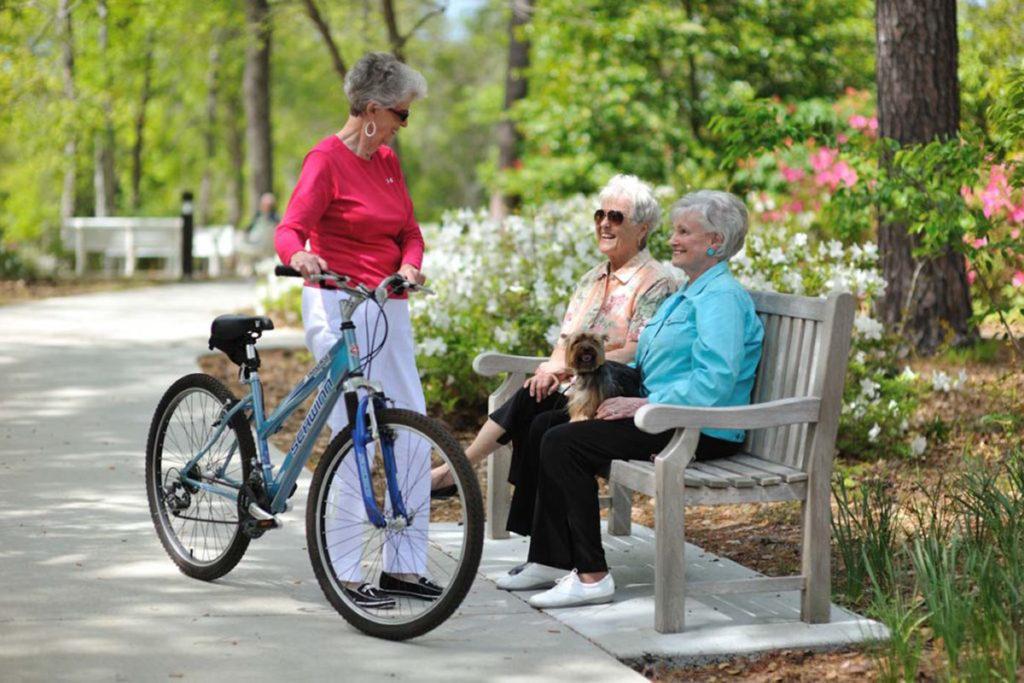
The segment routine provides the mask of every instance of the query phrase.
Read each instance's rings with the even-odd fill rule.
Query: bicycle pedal
[[[255,502],[251,502],[247,510],[255,522],[255,526],[260,529],[266,530],[276,528],[281,528],[283,524],[278,517],[262,509]]]

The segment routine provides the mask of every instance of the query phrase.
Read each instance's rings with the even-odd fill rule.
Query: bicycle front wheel
[[[466,595],[478,569],[483,541],[484,520],[480,488],[472,468],[457,441],[438,422],[410,410],[386,409],[375,413],[379,432],[394,438],[395,479],[407,515],[397,514],[390,499],[379,439],[367,445],[371,494],[387,525],[381,526],[370,523],[360,485],[351,426],[347,427],[332,440],[313,475],[307,506],[307,544],[315,574],[328,600],[349,623],[369,635],[398,641],[419,636],[438,626],[454,612]],[[430,499],[431,468],[447,465],[455,481],[456,495],[442,500]]]
[[[236,398],[221,382],[210,376],[198,373],[181,377],[165,393],[156,410],[148,436],[146,466],[146,485],[152,519],[161,542],[169,556],[184,574],[202,580],[213,580],[226,574],[237,565],[251,541],[241,530],[237,498],[229,499],[188,482],[199,481],[217,485],[226,489],[238,488],[248,479],[252,462],[256,456],[252,433],[243,415],[239,412],[214,442],[209,443],[224,413],[225,405]],[[207,444],[209,449],[188,471],[184,471],[197,453]]]

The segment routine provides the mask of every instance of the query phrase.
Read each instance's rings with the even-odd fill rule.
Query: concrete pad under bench
[[[779,650],[832,650],[855,644],[888,639],[887,627],[832,604],[830,624],[807,624],[800,621],[800,596],[798,591],[692,597],[686,599],[686,632],[677,634],[661,634],[654,630],[654,530],[634,523],[631,537],[603,536],[606,556],[618,590],[611,604],[546,610],[545,612],[621,660],[635,661],[653,657],[687,663],[699,663]],[[757,578],[763,575],[687,543],[686,548],[687,581]],[[515,536],[506,540],[486,540],[480,571],[492,581],[526,558],[529,539]],[[536,592],[513,592],[524,601]]]

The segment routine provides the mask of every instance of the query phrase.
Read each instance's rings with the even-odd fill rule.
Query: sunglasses
[[[606,212],[602,209],[597,209],[594,214],[594,220],[596,224],[600,224],[607,217],[610,224],[617,226],[622,224],[625,220],[625,216],[622,212],[615,210],[610,210]]]
[[[399,118],[401,122],[407,121],[410,115],[410,111],[408,109],[402,110],[392,108],[388,108],[389,111],[394,114]]]

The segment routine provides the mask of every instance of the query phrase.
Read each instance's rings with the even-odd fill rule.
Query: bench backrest
[[[832,431],[830,448],[834,443],[834,433],[842,403],[842,394],[851,334],[854,302],[850,293],[834,294],[825,299],[766,292],[751,291],[751,295],[765,331],[763,349],[752,395],[752,403],[760,403],[778,399],[796,397],[817,397],[822,399],[822,421],[826,430]],[[792,425],[781,427],[748,431],[744,451],[783,464],[806,470],[816,428],[808,425]],[[819,439],[828,435],[818,434]]]

